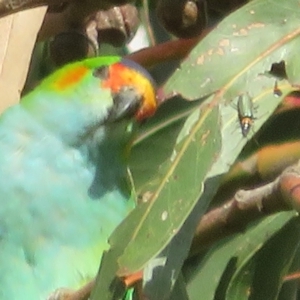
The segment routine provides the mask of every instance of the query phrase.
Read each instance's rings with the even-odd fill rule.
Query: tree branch
[[[180,39],[168,41],[151,47],[142,49],[129,55],[126,57],[140,64],[146,68],[150,68],[161,63],[170,61],[175,60],[180,60],[184,58],[192,49],[195,45],[207,35],[212,28],[204,30],[198,37],[187,39]]]
[[[192,256],[198,253],[202,250],[210,246],[215,242],[227,236],[243,231],[249,223],[262,217],[282,211],[295,209],[300,212],[300,159],[297,163],[287,168],[273,181],[260,187],[249,190],[238,190],[235,195],[223,205],[212,210],[205,214],[200,221],[197,227],[190,254]]]

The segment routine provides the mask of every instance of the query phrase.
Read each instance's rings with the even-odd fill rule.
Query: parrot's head
[[[43,126],[62,135],[72,142],[78,135],[84,135],[92,129],[126,120],[141,121],[154,114],[156,110],[157,106],[155,87],[154,83],[147,71],[137,64],[132,61],[118,57],[97,57],[70,64],[57,71],[46,79],[30,94],[20,103],[37,119],[43,123]]]
[[[103,80],[101,84],[104,89],[109,89],[111,93],[114,103],[109,116],[113,121],[125,115],[130,116],[131,114],[135,117],[137,121],[141,121],[153,115],[156,110],[157,106],[154,81],[146,70],[136,63],[127,59],[123,59],[120,61],[108,66],[101,66],[93,71],[93,75]]]

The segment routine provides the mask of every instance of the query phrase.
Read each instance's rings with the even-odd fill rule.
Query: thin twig
[[[93,279],[81,288],[73,292],[63,292],[63,290],[61,294],[59,294],[59,299],[62,300],[88,300],[90,296],[92,290],[95,284],[95,279]]]
[[[291,281],[295,280],[299,280],[300,278],[300,272],[298,271],[287,275],[283,277],[283,282]]]

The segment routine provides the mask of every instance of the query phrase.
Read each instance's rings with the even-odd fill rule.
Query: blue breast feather
[[[78,148],[68,146],[60,139],[40,125],[20,105],[10,108],[9,113],[2,115],[0,122],[0,170],[1,174],[0,189],[1,204],[0,209],[0,300],[39,299],[45,299],[50,292],[59,287],[75,288],[86,279],[95,275],[98,269],[102,250],[107,248],[107,239],[116,226],[120,223],[132,208],[132,204],[128,200],[128,196],[121,192],[117,184],[111,183],[107,189],[98,182],[101,178],[97,174],[103,174],[107,166],[102,165],[101,160],[94,162],[88,154],[90,146],[101,147],[97,139],[102,133],[100,127],[98,133],[94,135],[93,140]],[[93,194],[92,186],[98,186],[102,191]],[[110,178],[126,175],[116,173],[124,171],[115,171],[116,174],[109,174]]]

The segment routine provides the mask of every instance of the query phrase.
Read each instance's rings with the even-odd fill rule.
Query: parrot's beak
[[[110,118],[119,118],[126,115],[135,116],[137,121],[141,121],[153,115],[157,108],[156,90],[154,82],[150,74],[146,70],[136,63],[127,59],[120,60],[121,61],[111,65],[107,71],[105,78],[102,82],[102,86],[105,88],[110,88],[113,94],[115,106],[112,110]]]
[[[114,104],[110,111],[108,118],[108,121],[114,122],[125,118],[132,118],[139,111],[142,101],[142,96],[135,88],[126,86],[121,88],[119,92],[113,94],[113,100]]]

